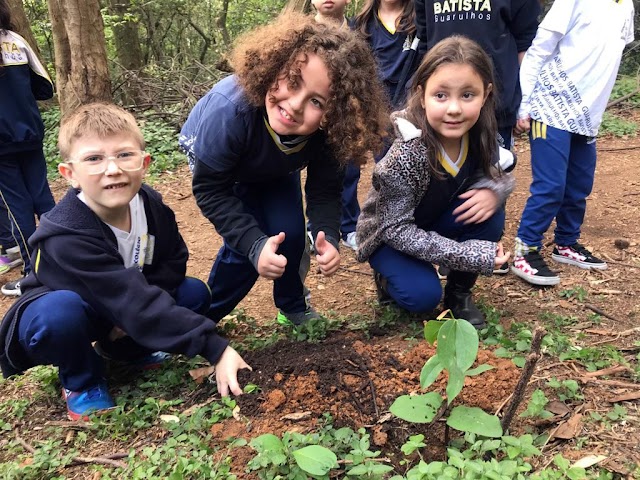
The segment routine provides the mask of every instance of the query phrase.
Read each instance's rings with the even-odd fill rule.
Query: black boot
[[[393,299],[390,295],[387,290],[387,280],[379,273],[374,271],[374,281],[375,283],[378,302],[380,306],[386,306],[391,305],[395,303]]]
[[[458,319],[463,319],[467,321],[477,329],[480,330],[486,327],[485,318],[481,311],[473,303],[471,290],[479,275],[473,273],[457,271],[453,270],[448,274],[447,281],[444,291],[444,307],[451,310],[454,317]]]

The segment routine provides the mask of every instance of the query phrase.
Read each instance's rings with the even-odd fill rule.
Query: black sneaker
[[[20,284],[24,277],[17,280],[12,281],[8,282],[0,289],[1,293],[7,296],[20,296],[21,294]]]
[[[534,285],[545,286],[551,286],[556,285],[561,281],[556,272],[551,271],[538,251],[533,251],[523,256],[515,257],[511,270],[515,275]]]
[[[607,263],[596,257],[587,249],[579,243],[568,246],[555,246],[552,255],[552,259],[557,262],[571,265],[586,269],[594,269],[603,270],[608,268]]]

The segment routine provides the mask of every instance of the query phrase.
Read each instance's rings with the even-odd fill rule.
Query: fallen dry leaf
[[[582,428],[582,414],[576,414],[569,419],[565,422],[561,423],[558,427],[553,433],[553,438],[567,439],[571,439],[576,437]]]
[[[574,463],[571,467],[572,468],[576,467],[585,468],[585,469],[597,464],[608,458],[607,456],[601,455],[588,455],[583,457]]]
[[[195,369],[189,371],[189,374],[194,380],[197,384],[201,384],[211,375],[215,372],[215,366],[205,366],[207,367],[202,367]]]

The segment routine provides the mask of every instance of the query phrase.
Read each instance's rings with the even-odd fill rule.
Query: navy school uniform
[[[54,200],[47,181],[47,169],[43,149],[44,126],[36,100],[44,100],[52,98],[54,92],[52,83],[34,51],[23,38],[13,31],[0,31],[0,54],[2,58],[0,66],[0,190],[2,197],[0,204],[0,244],[7,248],[16,244],[20,247],[21,256],[25,261],[25,272],[30,270],[28,246],[26,242],[36,229],[35,214],[39,217],[54,207]],[[7,204],[11,211],[12,217],[7,210]]]
[[[412,37],[403,32],[391,33],[382,23],[375,13],[366,24],[366,30],[369,35],[367,40],[377,61],[379,77],[382,81],[390,104],[393,109],[401,108],[406,98],[409,82],[419,63],[419,59],[411,49]],[[357,197],[357,189],[360,177],[360,167],[350,164],[346,168],[342,198],[343,206],[340,231],[345,239],[348,233],[355,232],[358,218],[360,214],[360,207]],[[391,140],[387,140],[383,150],[375,158],[376,163],[384,156],[391,144]]]
[[[526,51],[531,44],[536,34],[541,7],[539,0],[500,0],[463,2],[457,2],[422,0],[415,0],[417,34],[420,39],[419,57],[421,57],[438,42],[452,35],[463,35],[477,42],[491,58],[493,62],[498,92],[496,115],[500,134],[505,141],[504,148],[511,149],[511,131],[516,122],[516,114],[522,97],[519,82],[519,70],[518,53]]]
[[[269,126],[264,108],[249,104],[235,76],[230,76],[217,83],[211,91],[196,104],[181,131],[179,143],[186,152],[193,170],[193,192],[200,210],[212,223],[224,241],[213,265],[208,282],[213,294],[209,317],[216,321],[228,314],[246,295],[259,277],[254,264],[266,239],[282,231],[287,235],[277,251],[288,259],[283,276],[274,281],[274,300],[277,307],[288,314],[306,310],[303,282],[298,271],[307,241],[300,181],[300,169],[307,167],[306,193],[307,211],[315,239],[319,231],[324,231],[329,242],[338,247],[343,170],[327,147],[325,133],[320,130],[306,137],[280,138]]]
[[[208,309],[210,296],[205,283],[185,276],[188,250],[178,230],[174,214],[162,201],[160,195],[144,184],[139,192],[143,201],[147,222],[149,241],[142,271],[135,267],[125,268],[114,233],[94,212],[77,197],[78,191],[72,188],[55,208],[44,215],[36,233],[29,239],[34,251],[33,271],[21,282],[23,294],[11,307],[0,324],[0,366],[5,377],[39,364],[57,365],[62,386],[73,391],[81,391],[103,382],[104,362],[93,349],[92,342],[97,341],[112,357],[123,360],[137,358],[157,350],[190,356],[201,355],[214,365],[229,343],[217,335],[215,323],[202,314]],[[115,326],[129,334],[121,340],[111,341],[107,336]]]

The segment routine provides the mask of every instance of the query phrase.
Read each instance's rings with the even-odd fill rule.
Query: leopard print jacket
[[[356,236],[358,247],[356,256],[358,261],[365,262],[383,243],[399,251],[427,262],[443,265],[455,270],[479,273],[489,275],[493,272],[497,243],[481,240],[470,240],[458,242],[442,236],[433,231],[426,231],[417,227],[414,221],[414,211],[429,187],[430,177],[426,160],[426,148],[418,136],[421,132],[403,118],[405,126],[409,125],[409,133],[398,128],[399,119],[395,118],[396,128],[399,138],[395,140],[386,156],[376,165],[372,179],[372,187],[364,204],[357,225]],[[469,188],[490,188],[504,202],[513,189],[514,180],[511,174],[503,173],[495,178],[483,177]]]

